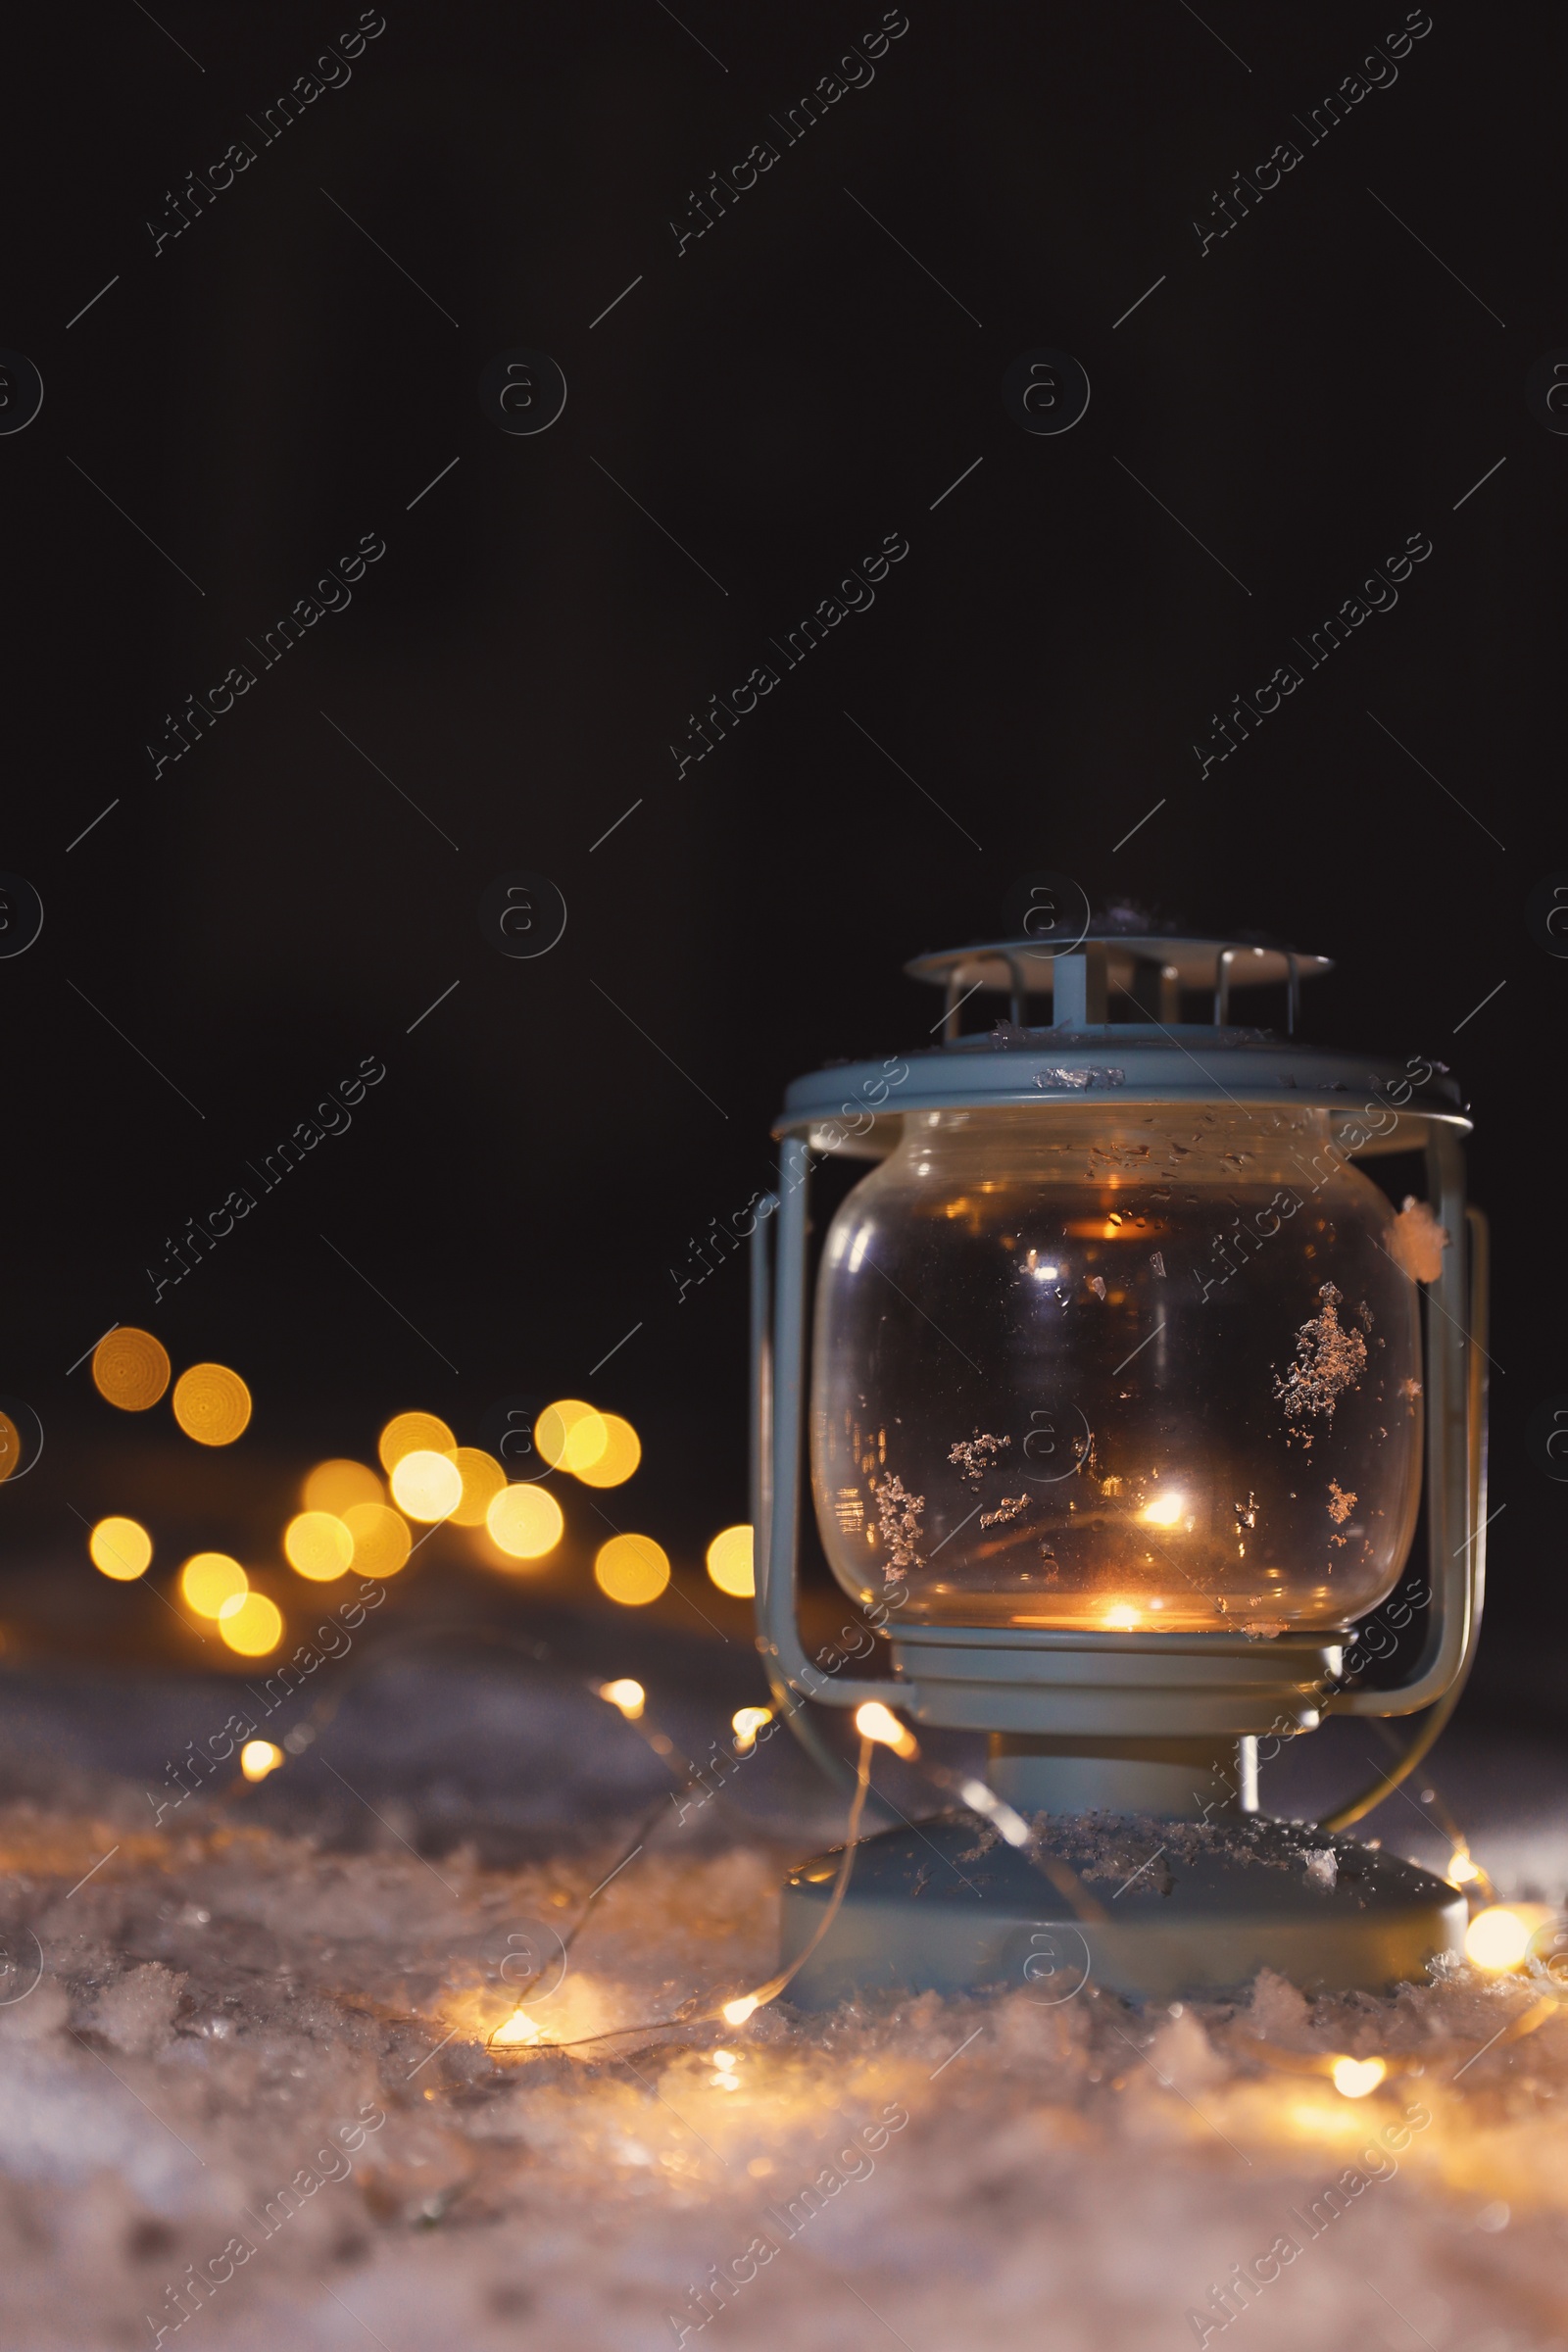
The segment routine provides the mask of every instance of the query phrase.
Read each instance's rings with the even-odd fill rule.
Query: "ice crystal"
[[[1343,1327],[1337,1314],[1344,1296],[1331,1281],[1319,1287],[1320,1312],[1298,1328],[1294,1361],[1283,1375],[1276,1373],[1272,1392],[1283,1403],[1286,1419],[1294,1421],[1308,1414],[1332,1420],[1335,1406],[1345,1393],[1355,1386],[1367,1362],[1366,1341],[1360,1332]]]
[[[1011,1444],[1010,1437],[983,1434],[976,1429],[970,1441],[960,1441],[951,1447],[948,1458],[951,1463],[960,1468],[966,1479],[978,1489],[987,1469],[996,1466],[993,1457]]]
[[[1424,1282],[1435,1282],[1442,1273],[1443,1252],[1448,1246],[1450,1238],[1427,1203],[1407,1195],[1392,1229],[1391,1253],[1401,1268],[1411,1279]]]
[[[910,1567],[924,1565],[915,1547],[920,1534],[920,1518],[925,1506],[925,1497],[910,1495],[900,1477],[891,1474],[871,1486],[878,1508],[878,1531],[887,1555],[883,1573],[888,1580],[903,1579]]]

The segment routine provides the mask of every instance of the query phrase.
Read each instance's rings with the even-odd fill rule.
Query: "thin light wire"
[[[581,2047],[627,2035],[662,2031],[677,2025],[727,2022],[724,2012],[738,2000],[750,1998],[755,2009],[774,2000],[805,1965],[828,1934],[842,1906],[852,1876],[861,1818],[869,1788],[872,1740],[861,1736],[856,1788],[850,1807],[843,1854],[833,1890],[813,1935],[789,1966],[747,1994],[728,1996],[698,2009],[695,1995],[669,2017],[640,2021],[569,2041],[542,2040],[529,2044],[500,2044],[500,2049],[528,2055],[541,2049],[558,2050]],[[504,2021],[487,2039],[487,2047],[497,2048],[496,2037],[510,2021]]]

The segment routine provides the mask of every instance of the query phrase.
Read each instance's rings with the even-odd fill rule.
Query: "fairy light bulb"
[[[543,2038],[542,2030],[520,2007],[490,2036],[491,2046],[513,2047],[537,2045]]]
[[[904,1759],[917,1757],[919,1751],[917,1743],[910,1733],[887,1707],[877,1700],[861,1703],[856,1714],[856,1725],[862,1738],[890,1747]]]
[[[1516,1969],[1527,1957],[1533,1923],[1508,1906],[1494,1905],[1482,1910],[1470,1922],[1465,1938],[1465,1956],[1476,1966],[1489,1972],[1499,1973]]]

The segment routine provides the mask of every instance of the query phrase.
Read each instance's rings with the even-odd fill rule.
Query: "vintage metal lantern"
[[[1256,1743],[1311,1730],[1327,1715],[1433,1711],[1419,1738],[1423,1753],[1460,1689],[1478,1632],[1485,1543],[1485,1226],[1465,1199],[1458,1088],[1440,1067],[1296,1043],[1298,987],[1327,961],[1275,947],[1099,926],[919,957],[907,971],[947,990],[940,1047],[798,1080],[784,1100],[777,1211],[756,1243],[758,1613],[776,1702],[821,1758],[808,1707],[887,1702],[911,1724],[989,1733],[990,1762],[970,1792],[1013,1828],[1013,1844],[964,1812],[864,1841],[844,1902],[797,1977],[792,1997],[822,2004],[871,1986],[1041,1983],[1071,1964],[1131,1994],[1233,1988],[1267,1965],[1312,1986],[1386,1985],[1461,1946],[1466,1905],[1452,1886],[1341,1835],[1356,1806],[1312,1829],[1268,1824],[1256,1812]],[[797,1566],[807,1456],[817,1529],[832,1573],[887,1642],[891,1677],[856,1674],[835,1648],[808,1659],[798,1627]],[[1389,1606],[1423,1632],[1401,1682],[1375,1690],[1346,1668],[1355,1627]],[[821,1236],[810,1310],[808,1172],[823,1152],[872,1162]],[[785,1959],[812,1942],[837,1866],[827,1857],[794,1874],[785,1894]],[[1231,1002],[1246,987],[1284,999],[1285,1034],[1235,1025]],[[1395,1603],[1425,1499],[1428,1597]],[[1412,1188],[1401,1208],[1362,1163],[1394,1153]],[[1011,1018],[965,1035],[964,1006],[1001,993]],[[1158,1847],[1157,1859],[1115,1892],[1116,1857]]]

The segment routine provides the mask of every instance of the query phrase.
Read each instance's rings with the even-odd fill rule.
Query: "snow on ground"
[[[740,2029],[654,2029],[572,2049],[486,2047],[533,1969],[526,2013],[553,2042],[668,2016],[693,1995],[742,1991],[775,1964],[776,1886],[785,1864],[832,1838],[832,1802],[765,1757],[754,1785],[678,1820],[649,1746],[585,1691],[452,1674],[404,1677],[255,1790],[215,1774],[211,1788],[154,1822],[163,1762],[127,1718],[108,1740],[122,1770],[97,1762],[79,1689],[52,1701],[17,1688],[0,1828],[0,2340],[8,2352],[88,2352],[163,2342],[242,2352],[430,2352],[705,2345],[841,2352],[902,2342],[909,2352],[1143,2352],[1225,2338],[1279,2352],[1354,2342],[1397,2352],[1537,2352],[1568,2345],[1568,2010],[1526,2036],[1483,2047],[1530,2005],[1520,1985],[1469,1973],[1390,1998],[1314,2003],[1266,1979],[1244,2007],[1139,2013],[1095,1988],[1050,2003],[1026,1985],[981,2000],[889,2000],[823,2019],[766,2006]],[[1359,2100],[1261,2051],[1383,2055],[1402,2067]],[[1561,1838],[1546,1822],[1510,1864],[1561,1895]],[[652,1814],[641,1851],[601,1893],[563,1965],[559,1942]]]

